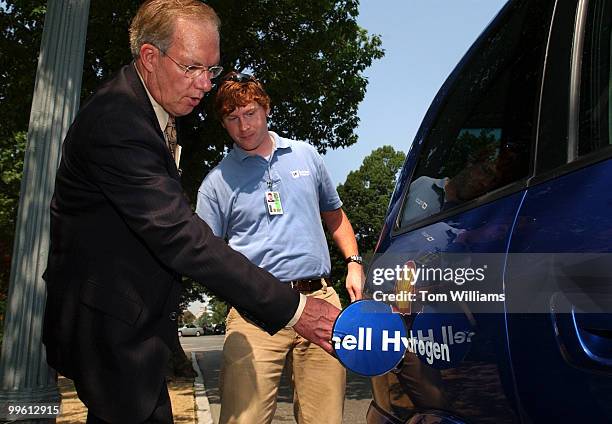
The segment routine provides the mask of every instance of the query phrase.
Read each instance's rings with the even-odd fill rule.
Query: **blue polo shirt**
[[[225,158],[208,174],[199,188],[196,212],[212,229],[215,235],[227,239],[229,246],[243,254],[255,264],[265,269],[282,281],[328,276],[331,268],[329,254],[320,215],[320,211],[331,211],[341,207],[342,203],[320,156],[312,146],[304,142],[287,139],[270,132],[275,141],[275,148],[269,161],[259,155],[250,155],[235,144]],[[265,196],[269,180],[272,186],[271,191],[279,191],[283,210],[283,215],[269,215]]]

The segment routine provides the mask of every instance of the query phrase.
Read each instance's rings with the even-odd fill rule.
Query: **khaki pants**
[[[340,424],[342,421],[346,374],[344,367],[334,358],[317,346],[302,338],[291,328],[285,328],[272,336],[242,317],[233,307],[227,316],[226,335],[223,351],[223,363],[221,373],[221,403],[220,424],[230,423],[259,424],[271,423],[275,413],[277,392],[285,360],[288,359],[288,369],[292,371],[292,378],[294,393],[294,416],[298,424],[319,423]],[[337,293],[330,286],[308,295],[324,299],[340,308],[340,303]]]

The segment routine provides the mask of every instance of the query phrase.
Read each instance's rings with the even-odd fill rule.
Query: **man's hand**
[[[321,212],[321,216],[335,243],[345,258],[358,254],[358,248],[354,232],[348,218],[342,209],[340,208],[334,210]],[[346,280],[346,288],[352,302],[362,299],[362,290],[365,279],[362,265],[354,262],[349,262]]]
[[[298,334],[321,347],[326,351],[331,354],[333,351],[331,343],[332,329],[334,322],[340,311],[337,307],[324,300],[311,297],[307,297],[305,306],[301,316],[293,328]]]
[[[365,280],[365,276],[363,272],[363,266],[356,263],[352,262],[348,264],[348,270],[346,278],[346,289],[350,297],[351,302],[362,299],[362,291]]]

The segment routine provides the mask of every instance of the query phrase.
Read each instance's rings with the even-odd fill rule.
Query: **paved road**
[[[203,374],[206,391],[215,423],[217,424],[220,410],[219,393],[219,373],[221,362],[221,353],[224,336],[204,336],[200,337],[181,337],[181,344],[186,352],[196,352],[196,357]],[[365,415],[371,399],[371,391],[369,379],[350,373],[348,374],[343,424],[365,424]],[[284,372],[278,395],[278,407],[272,424],[277,424],[295,422],[293,416],[292,400],[293,396],[288,379]]]

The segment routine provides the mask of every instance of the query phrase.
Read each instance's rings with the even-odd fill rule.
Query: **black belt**
[[[295,280],[287,282],[294,290],[301,292],[313,292],[322,289],[323,285],[321,280],[323,279],[325,281],[327,286],[331,286],[331,280],[327,277],[321,277],[313,279],[307,279]]]

